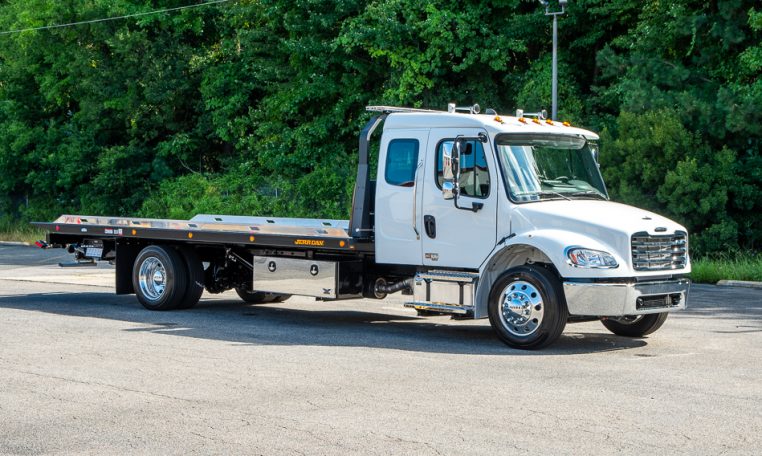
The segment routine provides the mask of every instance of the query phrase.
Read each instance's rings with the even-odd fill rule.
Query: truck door
[[[498,189],[497,168],[490,144],[475,140],[470,142],[470,152],[461,156],[460,194],[457,205],[464,209],[455,208],[454,200],[445,200],[442,195],[441,186],[443,181],[442,170],[442,157],[444,148],[452,148],[456,136],[477,137],[479,133],[487,134],[485,130],[472,128],[456,129],[432,129],[429,138],[426,163],[424,168],[423,199],[422,203],[424,227],[422,233],[423,265],[450,267],[478,268],[495,246],[496,241]],[[483,205],[477,212],[472,211],[472,202]]]
[[[415,129],[407,130],[395,129],[384,132],[380,146],[379,161],[376,189],[375,218],[375,238],[376,262],[381,263],[416,265],[421,265],[422,256],[421,243],[422,233],[421,218],[421,208],[423,176],[423,164],[427,148],[429,131],[425,129]]]

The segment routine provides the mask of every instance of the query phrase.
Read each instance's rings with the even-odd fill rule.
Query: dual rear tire
[[[149,310],[161,311],[191,308],[197,304],[204,290],[205,282],[204,266],[193,248],[186,246],[175,247],[164,245],[153,245],[144,248],[138,255],[133,266],[133,287],[140,303]],[[244,302],[256,304],[281,302],[287,300],[291,295],[253,291],[236,287],[236,291]]]
[[[202,264],[194,250],[189,247],[176,248],[164,245],[153,245],[145,248],[138,254],[133,267],[133,286],[139,302],[147,309],[159,311],[191,308],[198,302],[204,289],[204,277]]]

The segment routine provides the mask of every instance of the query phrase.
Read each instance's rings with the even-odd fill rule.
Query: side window
[[[385,179],[388,184],[407,187],[413,187],[418,160],[419,143],[416,139],[395,139],[389,142],[387,153],[385,167]]]
[[[461,165],[460,188],[462,195],[480,198],[485,198],[489,195],[490,187],[490,178],[483,146],[481,142],[475,141],[468,141],[467,152],[461,156]],[[437,148],[436,168],[437,176],[437,185],[441,188],[443,181],[443,151],[452,149],[454,140],[445,140],[440,142]]]

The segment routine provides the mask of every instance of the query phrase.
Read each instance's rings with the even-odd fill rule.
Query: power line
[[[202,3],[145,12],[120,16],[83,21],[61,24],[20,29],[0,32],[0,35],[5,35],[25,32],[30,31],[35,31],[62,28],[81,25],[126,19],[134,17],[165,13],[217,4],[229,2],[234,0],[213,0]]]

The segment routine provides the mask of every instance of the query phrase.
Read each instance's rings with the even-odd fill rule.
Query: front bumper
[[[566,300],[570,315],[579,316],[612,316],[637,315],[668,312],[685,309],[691,281],[687,279],[646,282],[620,283],[597,283],[568,281],[563,284]]]

